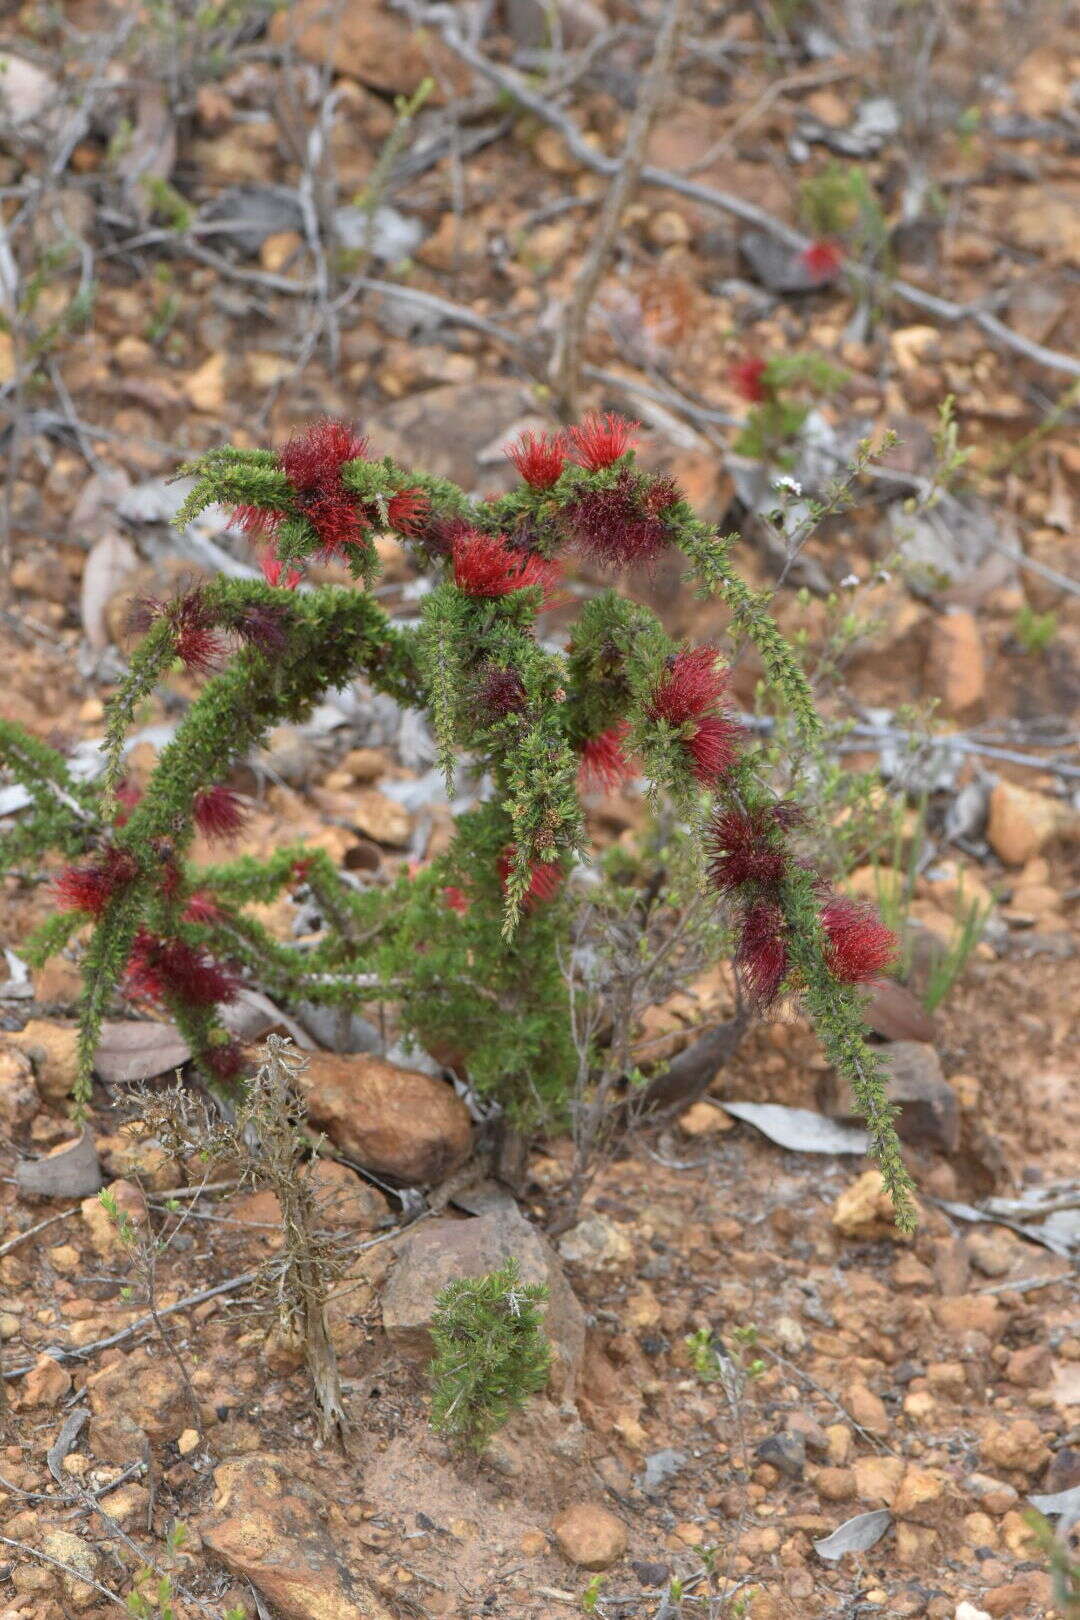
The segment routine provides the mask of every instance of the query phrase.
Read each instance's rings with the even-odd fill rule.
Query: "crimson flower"
[[[560,574],[558,565],[539,557],[514,551],[503,536],[495,536],[468,529],[453,539],[451,553],[455,584],[468,595],[486,598],[501,597],[530,586],[539,585],[542,591],[542,606],[549,606]]]
[[[787,852],[778,840],[778,822],[772,808],[759,808],[748,811],[731,808],[716,811],[709,833],[710,861],[709,872],[714,884],[722,891],[731,892],[749,883],[776,884],[784,875],[788,860]]]
[[[129,852],[106,845],[96,861],[83,866],[69,866],[59,873],[53,886],[58,905],[64,910],[82,912],[99,919],[111,900],[132,882],[138,872],[138,864]]]
[[[231,625],[236,634],[250,646],[266,655],[284,650],[287,639],[286,627],[281,613],[271,608],[254,603],[245,606],[237,614]],[[300,582],[298,573],[294,583]]]
[[[895,936],[869,905],[843,896],[833,895],[822,906],[821,921],[826,937],[826,961],[833,975],[843,983],[863,984],[874,981],[896,957],[897,943]]]
[[[687,754],[692,772],[703,785],[709,785],[730,769],[735,760],[741,728],[718,707],[726,686],[727,674],[718,667],[716,649],[706,645],[690,650],[686,650],[671,658],[647,711],[652,719],[665,722],[680,732],[680,743]]]
[[[624,751],[623,743],[630,729],[627,721],[619,721],[613,726],[585,741],[580,750],[579,781],[585,791],[615,792],[634,775],[634,764]]]
[[[391,528],[401,535],[412,538],[419,534],[430,509],[430,502],[422,490],[416,487],[398,490],[387,502],[387,517]]]
[[[744,910],[735,959],[748,999],[759,1009],[763,1009],[774,1000],[788,972],[789,960],[785,936],[785,921],[780,907],[770,902],[758,900]]]
[[[556,482],[564,468],[567,457],[566,441],[562,433],[535,435],[531,432],[525,432],[516,443],[508,448],[505,453],[524,481],[533,488],[540,489],[548,488]]]
[[[470,908],[470,903],[463,890],[455,886],[446,886],[442,892],[443,902],[446,908],[452,910],[461,915],[466,915]]]
[[[288,442],[277,454],[278,466],[292,484],[294,506],[309,519],[318,536],[325,558],[362,542],[366,528],[357,497],[343,485],[342,466],[367,454],[368,441],[346,422],[325,418]],[[242,505],[235,509],[232,519],[252,537],[274,539],[292,509],[291,505],[266,508]],[[262,559],[263,570],[271,584],[279,584]]]
[[[624,568],[650,562],[669,544],[670,536],[662,514],[681,498],[678,487],[670,478],[656,477],[643,486],[627,467],[619,472],[612,486],[604,488],[584,486],[568,500],[563,508],[563,517],[572,538],[593,560],[603,566]]]
[[[211,925],[220,920],[221,914],[219,907],[209,894],[203,890],[196,890],[189,896],[182,915],[184,921],[197,925]]]
[[[770,390],[765,378],[766,362],[760,356],[748,355],[731,367],[730,379],[739,397],[750,403],[761,403],[769,397]]]
[[[520,674],[516,669],[490,661],[481,667],[475,690],[476,702],[489,722],[500,720],[513,713],[518,713],[526,706],[527,696]]]
[[[263,550],[258,557],[259,565],[266,581],[272,586],[292,590],[300,583],[302,576],[299,570],[277,558],[273,551]]]
[[[838,244],[829,240],[816,240],[801,252],[800,260],[807,271],[816,282],[823,283],[834,278],[843,263],[843,252]]]
[[[116,789],[115,798],[119,807],[113,819],[113,824],[118,828],[125,826],[132,812],[141,799],[143,790],[136,784],[125,779]]]
[[[567,434],[570,459],[588,470],[597,471],[613,464],[631,448],[635,441],[635,431],[641,425],[612,412],[603,417],[598,412],[589,412],[581,423],[570,427]]]
[[[234,1000],[238,986],[236,978],[200,948],[180,939],[165,939],[141,928],[136,936],[127,967],[126,982],[129,995],[160,1001],[170,999],[190,1008],[204,1008]]]
[[[247,818],[247,811],[236,794],[226,787],[219,784],[198,791],[195,796],[193,812],[194,820],[200,831],[209,839],[229,839],[236,836],[242,828]]]
[[[146,597],[134,603],[128,620],[133,630],[145,631],[158,620],[167,620],[172,632],[174,654],[180,658],[190,673],[199,675],[209,673],[225,654],[225,645],[216,631],[216,617],[201,586],[196,586],[167,603]]]
[[[563,884],[566,874],[561,864],[535,859],[530,866],[530,880],[522,901],[523,910],[529,911],[535,904],[548,902],[554,898]],[[499,860],[498,870],[504,891],[513,870],[516,852],[514,846],[508,846]]]
[[[237,1079],[244,1070],[245,1060],[242,1047],[234,1037],[224,1042],[208,1046],[202,1054],[202,1061],[217,1081],[228,1082]]]

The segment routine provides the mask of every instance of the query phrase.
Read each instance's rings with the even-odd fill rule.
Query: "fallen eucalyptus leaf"
[[[721,1106],[727,1113],[752,1125],[776,1144],[791,1151],[825,1154],[863,1154],[868,1150],[869,1140],[866,1132],[860,1128],[837,1123],[814,1111],[775,1104],[762,1104],[751,1102],[731,1102],[724,1100]]]
[[[126,1084],[143,1081],[171,1071],[186,1063],[191,1055],[190,1047],[173,1024],[148,1020],[140,1021],[110,1021],[103,1024],[94,1060],[94,1068],[103,1081],[109,1084]]]
[[[891,1526],[892,1516],[886,1508],[858,1514],[847,1520],[828,1536],[812,1543],[814,1549],[821,1558],[827,1561],[836,1561],[846,1554],[866,1551],[877,1543]]]
[[[111,642],[106,621],[107,606],[139,563],[138,555],[129,541],[116,534],[107,534],[93,546],[86,559],[81,588],[80,610],[83,627],[90,646],[96,652],[103,651]]]
[[[92,1137],[85,1131],[78,1141],[39,1160],[19,1163],[16,1170],[16,1183],[20,1195],[38,1198],[85,1198],[97,1192],[104,1184],[97,1153]]]

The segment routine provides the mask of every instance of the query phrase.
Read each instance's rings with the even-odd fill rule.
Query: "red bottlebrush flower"
[[[567,449],[564,435],[560,432],[552,434],[543,433],[538,436],[526,431],[516,443],[508,448],[505,453],[524,481],[532,487],[538,489],[548,488],[557,481],[566,463]]]
[[[125,826],[132,812],[141,799],[143,790],[136,784],[125,780],[116,789],[115,798],[119,807],[113,819],[113,824],[118,828]]]
[[[759,900],[747,907],[744,913],[735,959],[747,996],[756,1008],[763,1009],[775,999],[788,972],[789,960],[784,934],[785,922],[780,907]]]
[[[826,960],[831,971],[841,982],[855,984],[869,983],[878,978],[897,956],[896,936],[884,925],[871,906],[844,896],[831,896],[822,907],[821,920],[826,937]]]
[[[230,516],[230,523],[241,530],[252,539],[273,539],[287,514],[284,510],[273,508],[264,508],[247,504],[243,504],[233,509]]]
[[[721,891],[730,892],[750,883],[772,885],[783,879],[788,863],[787,852],[778,838],[780,823],[773,809],[758,808],[750,811],[729,808],[716,812],[709,833],[710,862],[709,871],[712,881]]]
[[[279,465],[299,494],[306,495],[341,490],[341,467],[349,461],[362,458],[367,454],[368,442],[350,423],[325,417],[286,444],[278,454]]]
[[[800,259],[803,265],[815,282],[823,283],[835,277],[843,262],[843,251],[837,243],[827,240],[816,240],[801,252]]]
[[[125,851],[109,846],[102,850],[97,861],[83,866],[71,866],[63,870],[55,879],[54,890],[58,905],[64,910],[82,912],[99,919],[115,895],[128,886],[138,873],[138,865],[133,856]]]
[[[527,701],[526,692],[520,675],[516,669],[492,662],[482,665],[477,681],[475,692],[476,702],[483,712],[485,719],[490,723],[522,711]]]
[[[291,868],[291,879],[295,884],[300,885],[306,882],[309,878],[313,863],[311,857],[300,857],[293,862]]]
[[[534,555],[526,555],[512,550],[504,537],[487,535],[475,530],[468,530],[454,539],[451,552],[455,582],[467,595],[495,599],[535,584],[542,588],[542,607],[550,605],[560,573],[558,565]]]
[[[560,863],[537,860],[532,861],[530,869],[530,881],[522,902],[523,909],[527,911],[535,904],[548,902],[554,898],[564,882],[566,874]],[[498,869],[504,890],[514,866],[515,848],[509,845],[500,858]]]
[[[414,538],[420,533],[430,509],[428,497],[418,488],[409,488],[397,491],[387,502],[387,516],[391,529],[407,537]]]
[[[707,644],[679,653],[669,660],[667,669],[658,686],[648,711],[651,717],[677,727],[705,715],[719,703],[727,685],[727,673],[718,666],[716,649]]]
[[[208,893],[203,890],[196,890],[189,897],[182,915],[184,921],[197,925],[209,926],[220,920],[221,914],[220,909]]]
[[[737,756],[737,742],[742,730],[735,722],[720,716],[706,716],[696,723],[691,734],[683,740],[683,746],[691,756],[693,773],[703,785],[709,785],[729,771]]]
[[[627,452],[635,442],[635,431],[641,425],[611,412],[603,416],[591,411],[582,423],[568,428],[569,458],[588,470],[597,471],[611,465]]]
[[[771,391],[765,379],[766,361],[759,356],[749,355],[731,367],[730,379],[739,397],[750,403],[761,403],[767,399]]]
[[[657,478],[644,488],[628,469],[623,469],[610,488],[583,488],[566,503],[562,513],[571,537],[595,562],[603,566],[624,568],[651,562],[671,539],[661,513],[679,499],[678,487],[669,479]]]
[[[225,655],[225,646],[216,628],[216,621],[202,588],[197,586],[167,604],[146,603],[151,619],[164,617],[170,623],[173,633],[175,652],[190,673],[200,675],[209,673]]]
[[[217,1081],[228,1082],[237,1079],[245,1069],[245,1059],[242,1047],[236,1039],[230,1039],[226,1042],[209,1046],[202,1055],[203,1063]]]
[[[315,493],[304,500],[304,510],[319,537],[323,558],[328,560],[334,556],[362,543],[365,533],[365,524],[355,497],[343,490],[326,493]]]
[[[126,978],[128,993],[157,1001],[172,999],[185,1006],[205,1008],[235,999],[238,983],[234,976],[200,949],[181,939],[164,939],[141,929],[136,937],[129,960]]]
[[[195,794],[193,812],[194,821],[201,832],[210,839],[228,839],[237,835],[244,825],[247,818],[247,811],[235,793],[219,784],[200,790]]]
[[[441,893],[445,907],[461,915],[466,915],[470,908],[470,902],[465,894],[458,886],[446,886]]]
[[[619,721],[613,726],[585,741],[580,750],[579,782],[585,791],[616,792],[635,772],[633,761],[624,753],[623,742],[630,729],[626,721]]]
[[[264,551],[259,556],[258,560],[265,579],[270,586],[293,590],[300,583],[302,576],[299,570],[279,560],[272,552]]]

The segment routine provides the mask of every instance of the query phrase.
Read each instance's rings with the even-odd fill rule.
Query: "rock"
[[[1022,1418],[1009,1423],[993,1421],[984,1435],[980,1448],[980,1456],[985,1463],[1022,1474],[1028,1478],[1038,1474],[1045,1465],[1050,1455],[1044,1436],[1035,1422],[1027,1418]]]
[[[781,1315],[772,1322],[769,1329],[771,1336],[788,1356],[794,1356],[805,1350],[807,1343],[807,1335],[801,1324],[796,1318],[786,1315]]]
[[[468,86],[469,72],[432,31],[416,27],[375,0],[344,7],[339,15],[322,0],[293,0],[292,4],[275,13],[269,29],[270,40],[279,46],[291,41],[298,54],[321,70],[330,65],[335,73],[390,94],[412,95],[420,83],[431,76],[435,86],[429,104],[442,103],[447,92],[464,93]]]
[[[35,1085],[32,1065],[26,1054],[11,1044],[5,1043],[0,1048],[0,1126],[5,1134],[26,1126],[35,1118],[42,1100]]]
[[[909,1242],[911,1238],[896,1228],[892,1202],[879,1169],[869,1169],[839,1195],[833,1210],[832,1223],[842,1236],[859,1240],[874,1240],[887,1237],[896,1242]]]
[[[354,791],[350,813],[353,824],[358,832],[378,843],[396,848],[407,847],[411,836],[412,818],[403,806],[375,787],[367,787]]]
[[[19,1403],[20,1407],[55,1406],[72,1388],[72,1377],[63,1365],[48,1354],[42,1354],[34,1366],[23,1378],[19,1392]]]
[[[936,620],[932,630],[925,672],[927,695],[939,697],[944,714],[954,718],[967,717],[980,708],[985,698],[986,682],[985,659],[978,619],[969,609],[954,607]]]
[[[831,1467],[827,1466],[819,1470],[814,1481],[819,1496],[828,1501],[841,1502],[854,1499],[857,1493],[856,1477],[852,1469],[844,1467]]]
[[[962,1340],[971,1333],[982,1334],[993,1343],[999,1339],[1006,1323],[1006,1314],[993,1296],[977,1294],[963,1294],[955,1297],[931,1300],[931,1310],[943,1332],[952,1339]]]
[[[564,1260],[590,1270],[617,1271],[632,1264],[634,1256],[632,1243],[622,1227],[605,1216],[592,1214],[568,1230],[558,1242],[559,1253]]]
[[[258,1453],[222,1463],[214,1472],[215,1492],[212,1514],[199,1525],[203,1545],[220,1558],[230,1572],[248,1580],[284,1620],[392,1620],[391,1613],[372,1586],[350,1573],[346,1558],[323,1523],[326,1502],[297,1480],[294,1469],[283,1458]]]
[[[550,1291],[543,1308],[546,1332],[552,1347],[551,1387],[563,1399],[573,1394],[583,1362],[585,1346],[585,1316],[547,1241],[511,1204],[494,1212],[465,1220],[438,1220],[420,1225],[400,1246],[398,1261],[382,1295],[383,1327],[392,1345],[413,1359],[426,1363],[432,1353],[430,1327],[437,1294],[453,1279],[486,1275],[512,1257],[516,1258],[526,1283],[544,1283]]]
[[[725,1133],[734,1129],[736,1121],[722,1109],[706,1101],[697,1101],[678,1118],[679,1129],[689,1137],[694,1138]]]
[[[940,1529],[945,1519],[956,1512],[959,1506],[959,1495],[951,1478],[939,1470],[923,1468],[911,1464],[906,1469],[892,1504],[892,1511],[897,1518]]]
[[[1003,1231],[974,1231],[967,1237],[967,1245],[973,1266],[984,1276],[994,1279],[1006,1276],[1012,1269],[1018,1257],[1015,1242]]]
[[[810,1413],[798,1410],[789,1414],[786,1421],[786,1427],[789,1432],[799,1435],[802,1439],[805,1453],[816,1460],[830,1457],[829,1434]],[[846,1426],[842,1426],[844,1434],[850,1433]],[[847,1453],[842,1459],[829,1459],[847,1461]]]
[[[873,1506],[891,1506],[900,1486],[905,1468],[904,1459],[888,1456],[857,1457],[853,1465],[859,1498]]]
[[[887,1435],[889,1428],[889,1421],[885,1406],[881,1399],[863,1383],[855,1382],[844,1397],[844,1404],[853,1421],[868,1433],[879,1436]]]
[[[937,1052],[931,1044],[913,1040],[894,1040],[881,1050],[882,1061],[888,1072],[888,1096],[898,1106],[897,1129],[903,1140],[932,1147],[947,1153],[955,1152],[959,1142],[960,1112],[955,1092],[944,1077]],[[828,1070],[822,1098],[825,1110],[833,1118],[857,1123],[862,1117],[849,1084]]]
[[[644,1468],[638,1480],[640,1489],[648,1496],[652,1497],[660,1494],[667,1482],[681,1471],[688,1459],[685,1452],[666,1448],[646,1455]]]
[[[1054,1454],[1047,1472],[1042,1488],[1047,1494],[1055,1494],[1080,1487],[1080,1450],[1072,1446],[1064,1445]],[[1009,1503],[1011,1508],[1016,1503]]]
[[[1038,854],[1055,837],[1075,825],[1076,817],[1061,802],[1005,781],[1000,781],[991,789],[986,837],[991,847],[1006,865],[1021,866]]]
[[[73,1090],[78,1070],[78,1033],[75,1026],[62,1025],[42,1020],[31,1020],[12,1039],[32,1062],[38,1091],[44,1101],[51,1103],[62,1103]]]
[[[503,0],[507,31],[518,46],[548,49],[551,38],[552,8],[549,0]],[[554,8],[559,20],[561,35],[567,45],[579,46],[587,43],[608,25],[602,8],[592,0],[558,0]]]
[[[104,1167],[111,1176],[127,1181],[136,1180],[138,1184],[152,1192],[162,1192],[182,1186],[184,1182],[184,1173],[178,1163],[170,1157],[155,1138],[141,1137],[135,1131],[126,1129],[114,1134],[99,1138],[96,1145]]]
[[[105,1258],[115,1258],[125,1253],[125,1244],[118,1224],[102,1203],[100,1196],[95,1195],[82,1200],[80,1207],[82,1219],[96,1253]],[[106,1191],[115,1199],[118,1212],[140,1226],[147,1220],[147,1208],[144,1196],[140,1189],[130,1181],[119,1179],[110,1184]]]
[[[217,413],[223,409],[226,397],[226,355],[221,351],[209,356],[202,364],[184,378],[183,387],[188,400],[197,411],[208,413]]]
[[[434,475],[451,479],[466,489],[508,490],[519,482],[516,475],[504,457],[502,466],[481,466],[479,458],[496,435],[505,433],[506,424],[537,408],[528,390],[516,382],[455,384],[428,389],[401,400],[380,412],[377,453],[392,455],[404,465],[412,465],[417,444],[425,445],[425,470]],[[401,301],[391,306],[392,318],[396,323],[400,306],[403,321],[414,320],[417,310]]]
[[[561,1551],[570,1562],[589,1571],[605,1570],[625,1554],[628,1544],[628,1533],[624,1523],[599,1502],[581,1502],[568,1507],[554,1519],[552,1529]]]
[[[41,1549],[45,1554],[79,1572],[84,1580],[67,1573],[57,1575],[62,1592],[74,1608],[84,1609],[97,1600],[99,1593],[88,1583],[98,1577],[98,1555],[94,1547],[86,1540],[65,1530],[49,1529],[42,1538]]]
[[[310,1054],[308,1068],[300,1078],[311,1122],[323,1130],[337,1148],[377,1175],[391,1176],[410,1185],[440,1182],[463,1164],[471,1152],[472,1132],[467,1109],[448,1084],[416,1071],[403,1069],[376,1057],[359,1054],[340,1055],[321,1052]]]
[[[148,1439],[158,1444],[175,1440],[192,1424],[190,1400],[178,1370],[169,1356],[150,1354],[149,1350],[138,1350],[88,1376],[84,1389],[90,1406],[92,1450],[95,1456],[124,1466],[140,1454]]]
[[[1010,1354],[1005,1367],[1005,1375],[1009,1382],[1027,1388],[1048,1388],[1053,1378],[1053,1364],[1049,1348],[1044,1344],[1037,1344],[1018,1349]]]
[[[991,1616],[984,1610],[978,1608],[965,1600],[958,1604],[955,1611],[954,1620],[992,1620]]]
[[[345,1165],[325,1157],[318,1157],[301,1173],[313,1188],[320,1221],[330,1228],[341,1227],[369,1231],[376,1230],[389,1214],[389,1204],[382,1194]]]
[[[964,1487],[981,1508],[993,1515],[1000,1516],[1015,1509],[1019,1500],[1018,1494],[1014,1487],[1007,1483],[981,1473],[975,1473],[965,1478]]]
[[[757,1445],[755,1452],[758,1461],[773,1466],[780,1473],[791,1479],[801,1479],[805,1468],[806,1448],[805,1437],[799,1432],[791,1430],[768,1436]]]

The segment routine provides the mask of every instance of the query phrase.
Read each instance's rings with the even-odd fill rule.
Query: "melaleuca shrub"
[[[180,469],[194,481],[178,523],[216,504],[229,509],[259,558],[265,580],[213,580],[141,609],[145,632],[107,714],[107,770],[94,787],[75,781],[58,755],[9,724],[0,729],[2,755],[35,802],[0,847],[4,867],[54,847],[70,860],[54,884],[55,910],[32,947],[37,960],[85,933],[81,1087],[87,1087],[101,1020],[118,993],[156,1006],[176,1019],[206,1076],[220,1084],[241,1083],[245,1058],[220,1016],[241,985],[254,982],[287,1006],[302,1001],[344,1008],[390,1002],[401,1030],[453,1064],[519,1124],[559,1121],[580,1059],[572,1037],[567,972],[581,872],[589,863],[582,797],[643,775],[655,801],[678,819],[699,851],[700,887],[732,921],[733,958],[745,995],[758,1010],[797,996],[817,1028],[829,1060],[851,1081],[903,1218],[906,1185],[880,1069],[862,1037],[860,988],[888,966],[892,939],[871,911],[830,892],[812,861],[814,804],[773,795],[756,746],[732,715],[721,649],[674,643],[650,609],[612,587],[583,601],[562,652],[536,634],[539,614],[566,593],[565,577],[581,559],[616,576],[681,551],[700,590],[727,605],[731,641],[752,640],[784,723],[811,750],[821,732],[808,684],[761,596],[749,591],[732,565],[731,542],[697,517],[674,482],[637,464],[632,422],[595,414],[564,432],[523,436],[508,452],[521,481],[509,494],[471,501],[452,483],[377,457],[351,425],[324,420],[277,451],[221,448]],[[464,760],[490,788],[461,816],[447,852],[386,886],[355,890],[322,851],[285,846],[264,860],[227,854],[245,811],[226,783],[230,768],[282,721],[302,721],[325,693],[357,678],[428,717],[449,780]],[[140,705],[176,660],[203,684],[140,795],[123,781],[124,736]],[[393,623],[372,595],[379,533],[398,535],[430,582],[418,623]],[[325,920],[315,946],[278,940],[252,908],[305,890]],[[222,862],[198,870],[187,857],[195,828],[221,843]],[[343,562],[356,584],[306,584],[312,563]],[[771,386],[755,368],[745,390]]]
[[[481,1277],[454,1279],[438,1295],[430,1329],[435,1355],[428,1368],[432,1387],[432,1425],[440,1432],[479,1451],[506,1420],[548,1382],[552,1351],[543,1330],[542,1306],[549,1293],[545,1285],[523,1283],[516,1259],[511,1257],[499,1268]]]

